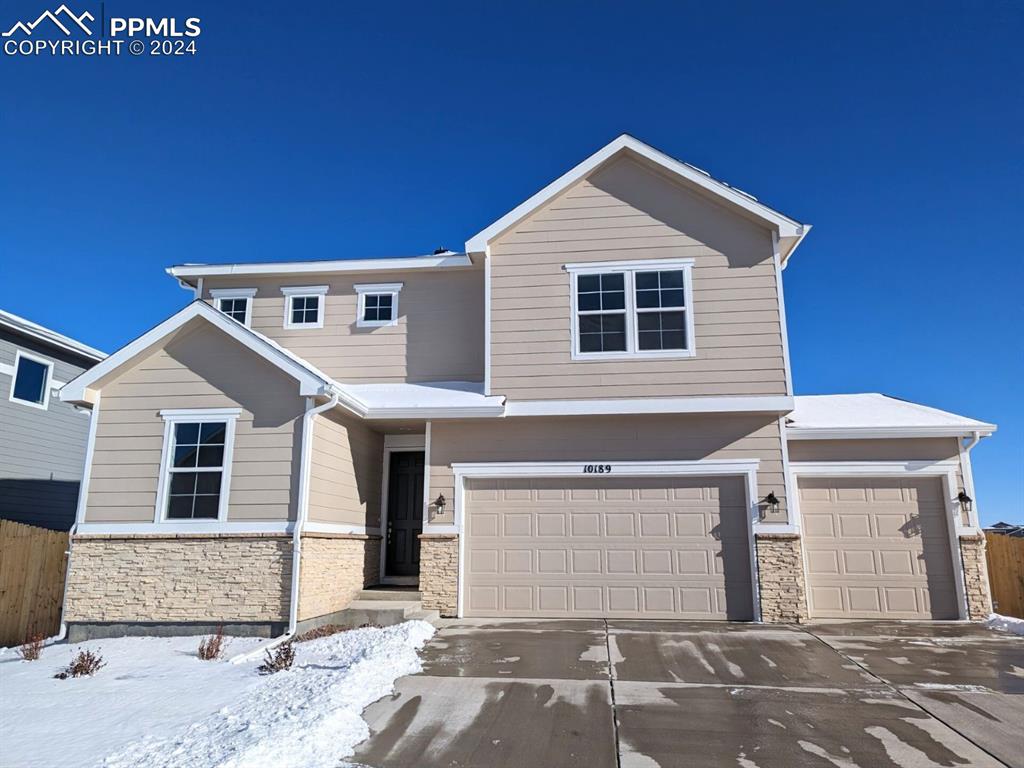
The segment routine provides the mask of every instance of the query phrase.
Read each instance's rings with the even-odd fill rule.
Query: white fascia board
[[[90,402],[89,391],[97,381],[167,337],[193,319],[199,317],[209,322],[243,345],[297,380],[300,386],[300,396],[314,396],[324,394],[332,389],[334,383],[312,372],[292,357],[266,341],[254,332],[202,301],[195,301],[120,349],[92,368],[77,377],[60,390],[60,399],[65,402]]]
[[[912,475],[937,476],[955,472],[959,467],[959,457],[935,461],[921,460],[895,461],[851,461],[789,462],[793,475],[838,476],[897,476]]]
[[[442,407],[426,406],[421,408],[405,406],[392,408],[387,406],[366,408],[363,418],[372,419],[435,419],[454,418],[503,417],[505,413],[505,405],[489,406]]]
[[[737,396],[731,397],[648,398],[597,400],[549,400],[517,401],[506,403],[505,410],[507,416],[551,416],[690,413],[753,412],[788,413],[794,408],[794,398],[787,396]]]
[[[991,436],[997,429],[996,425],[986,424],[951,426],[921,426],[879,427],[819,428],[803,428],[787,426],[788,440],[828,440],[873,439],[956,438],[967,437],[977,433],[983,436]]]
[[[107,357],[106,353],[12,313],[0,310],[0,326],[6,327],[16,332],[44,342],[49,345],[58,347],[95,361],[101,361]]]
[[[803,225],[730,186],[714,179],[705,173],[665,154],[629,135],[623,134],[564,174],[467,241],[464,247],[467,253],[483,252],[488,244],[497,236],[576,182],[619,153],[628,150],[700,187],[751,214],[779,232],[780,238],[799,238],[809,230],[809,225]]]
[[[214,276],[289,274],[316,274],[450,268],[473,266],[469,255],[452,253],[433,256],[348,260],[245,263],[214,265],[179,265],[166,268],[166,273],[177,278]]]

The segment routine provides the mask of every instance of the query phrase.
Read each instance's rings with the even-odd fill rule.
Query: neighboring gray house
[[[69,530],[74,521],[89,428],[88,414],[56,397],[56,390],[106,357],[105,353],[13,314],[0,310],[0,518],[58,530]]]

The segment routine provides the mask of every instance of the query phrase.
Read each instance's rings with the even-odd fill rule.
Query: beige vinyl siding
[[[229,520],[280,521],[294,518],[293,488],[297,487],[304,399],[299,396],[297,383],[219,331],[205,325],[197,329],[181,331],[159,349],[120,372],[117,378],[103,386],[86,515],[87,522],[152,522],[154,517],[164,430],[160,409],[241,407],[236,426],[228,514]]]
[[[475,267],[431,272],[377,272],[343,276],[307,274],[252,278],[243,277],[205,278],[204,293],[208,299],[211,289],[234,287],[257,288],[252,307],[252,326],[342,383],[426,381],[482,381],[484,340],[483,269]],[[403,282],[398,298],[399,318],[396,326],[361,328],[356,326],[358,298],[353,286],[357,284]],[[285,300],[281,286],[328,285],[323,329],[284,329]]]
[[[772,490],[781,501],[779,513],[765,519],[771,522],[785,522],[787,518],[778,420],[767,416],[703,414],[695,415],[600,416],[549,418],[507,418],[498,423],[487,420],[431,423],[430,498],[434,499],[442,492],[448,500],[454,499],[454,478],[450,464],[461,462],[547,462],[566,461],[599,462],[663,460],[740,459],[759,459],[758,497],[762,498]],[[443,517],[434,522],[447,523],[453,522],[453,505],[448,503]]]
[[[903,439],[825,440],[796,440],[791,438],[788,442],[789,458],[791,462],[866,461],[940,461],[957,459],[956,481],[958,486],[954,493],[964,486],[963,472],[960,464],[959,441],[955,438],[910,438]],[[968,516],[963,513],[963,524],[969,524]]]
[[[493,393],[506,395],[510,400],[787,394],[778,294],[770,232],[630,159],[621,159],[578,183],[496,239],[491,247],[491,381]],[[568,263],[693,258],[693,298],[696,357],[684,359],[571,360],[571,278],[562,267]]]
[[[368,427],[356,418],[335,411],[315,417],[310,473],[309,520],[314,522],[337,523],[379,527],[383,436]]]

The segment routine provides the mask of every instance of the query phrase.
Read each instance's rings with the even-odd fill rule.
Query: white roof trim
[[[347,260],[243,263],[212,265],[204,264],[188,264],[169,267],[165,270],[169,275],[178,278],[214,276],[278,274],[314,274],[448,268],[472,266],[472,262],[467,254],[449,253],[433,256]]]
[[[37,339],[51,345],[59,347],[93,360],[100,361],[107,357],[106,353],[45,327],[9,312],[0,310],[0,326],[4,326],[24,335]]]
[[[878,428],[800,428],[792,426],[787,427],[788,440],[835,440],[858,439],[941,438],[958,438],[972,435],[976,432],[983,436],[991,436],[997,429],[996,425],[987,424],[976,426],[950,427],[900,427]]]
[[[547,416],[694,413],[743,412],[758,412],[787,413],[793,409],[793,398],[786,396],[728,396],[720,397],[642,398],[630,398],[598,400],[542,400],[509,402],[506,406],[506,416]]]
[[[98,381],[122,365],[159,342],[193,319],[199,317],[209,322],[298,381],[300,386],[300,395],[307,396],[326,394],[333,391],[335,384],[333,380],[263,336],[228,317],[205,302],[195,301],[120,349],[92,368],[77,377],[60,390],[60,400],[67,402],[90,402],[92,398],[88,391]]]
[[[780,238],[795,240],[786,251],[791,252],[810,229],[810,225],[804,225],[757,201],[749,195],[711,177],[705,172],[671,157],[627,134],[623,134],[564,174],[467,241],[465,247],[467,253],[484,252],[488,244],[497,236],[567,188],[619,153],[628,150],[637,154],[757,217],[779,232]]]

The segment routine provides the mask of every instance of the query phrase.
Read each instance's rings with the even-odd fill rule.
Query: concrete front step
[[[419,601],[421,598],[421,593],[415,588],[392,587],[386,586],[377,586],[361,590],[356,596],[356,600],[386,601]]]
[[[341,612],[345,624],[356,627],[368,624],[383,626],[389,626],[409,620],[417,619],[432,621],[440,616],[437,612],[424,610],[419,600],[412,600],[401,601],[392,599],[376,600],[358,598]]]

